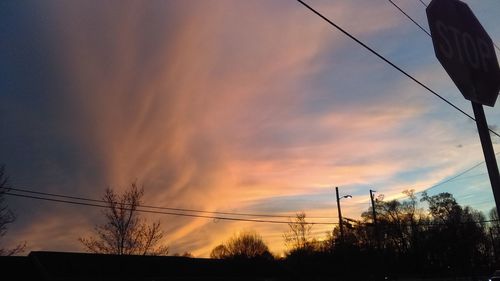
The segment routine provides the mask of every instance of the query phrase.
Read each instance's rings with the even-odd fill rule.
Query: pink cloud
[[[305,85],[309,77],[324,70],[327,66],[323,59],[346,47],[346,40],[316,17],[296,3],[271,3],[267,1],[196,1],[146,7],[141,4],[94,6],[90,3],[57,3],[52,6],[51,23],[60,27],[55,31],[65,79],[70,90],[65,105],[72,112],[62,129],[86,155],[81,161],[101,169],[101,177],[75,179],[75,186],[90,197],[99,197],[107,186],[122,189],[135,180],[145,184],[147,204],[208,210],[244,209],[249,200],[263,200],[274,196],[317,193],[334,185],[361,185],[390,179],[397,173],[415,166],[420,159],[411,159],[425,149],[426,142],[444,129],[439,124],[426,127],[418,148],[408,149],[416,134],[400,134],[401,129],[429,112],[428,103],[409,100],[379,99],[377,104],[334,105],[331,112],[313,114],[304,109],[315,87]],[[281,234],[287,225],[216,222],[208,220],[151,215],[150,219],[161,219],[168,234],[166,239],[174,252],[192,251],[196,256],[207,256],[213,247],[241,229],[252,228],[262,233],[276,253],[283,250]],[[365,7],[361,10],[357,2],[319,2],[317,6],[362,36],[371,36],[396,28],[399,22],[389,6],[381,8],[375,3],[364,1]],[[35,223],[16,234],[33,243],[32,249],[73,249],[79,235],[92,227],[93,218],[85,218],[68,233],[64,225],[70,216],[50,213],[47,223]],[[451,142],[450,137],[437,142],[431,150],[436,156],[426,158],[442,165],[457,159],[456,153],[439,151]],[[355,217],[364,206],[346,203],[346,216]],[[388,92],[416,91],[405,83],[388,88]],[[429,183],[456,169],[442,169],[424,183]],[[329,210],[311,208],[307,214],[323,214]],[[319,238],[331,226],[315,227]],[[400,192],[398,183],[385,189],[391,192]],[[46,243],[48,236],[58,237],[53,243]]]

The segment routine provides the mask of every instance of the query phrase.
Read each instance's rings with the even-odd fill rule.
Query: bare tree
[[[500,220],[497,211],[497,210],[494,206],[489,212],[489,217],[491,221],[491,228],[495,230],[497,234],[500,233]]]
[[[228,249],[227,248],[224,244],[220,244],[213,249],[212,250],[210,254],[210,258],[217,259],[223,259],[228,257],[229,255]]]
[[[227,259],[228,258],[256,258],[273,259],[273,257],[269,250],[268,246],[265,243],[260,235],[255,232],[243,232],[238,235],[236,235],[229,239],[226,243],[216,246],[212,251],[210,255],[211,258]]]
[[[305,249],[311,246],[311,230],[313,226],[311,223],[306,223],[306,214],[303,212],[301,212],[296,214],[295,220],[288,223],[289,229],[283,235],[284,240],[287,247],[292,250],[298,250]]]
[[[95,227],[95,236],[87,238],[79,238],[79,240],[90,252],[123,255],[164,255],[168,254],[168,246],[159,245],[164,236],[164,232],[160,228],[160,220],[149,224],[139,216],[138,208],[142,204],[141,200],[144,194],[144,189],[138,187],[135,182],[131,184],[130,188],[121,195],[116,194],[112,189],[108,188],[102,200],[106,202],[107,207],[103,212],[106,219],[106,223]]]
[[[10,189],[9,179],[5,173],[5,166],[0,164],[0,238],[4,237],[7,233],[8,225],[15,222],[16,218],[13,212],[4,203],[5,198],[4,197],[5,193],[9,191]],[[24,251],[26,247],[26,242],[17,245],[11,249],[0,248],[0,256],[9,256],[14,255],[20,253]]]
[[[172,255],[172,256],[179,257],[194,258],[194,257],[191,252],[187,251],[183,252],[182,254],[177,252],[173,254]]]

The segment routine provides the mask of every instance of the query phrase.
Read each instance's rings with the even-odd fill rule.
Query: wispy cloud
[[[30,35],[47,51],[27,57],[23,63],[33,63],[43,70],[43,80],[32,79],[37,73],[13,75],[8,90],[14,92],[29,92],[28,96],[9,96],[10,108],[2,108],[2,114],[21,127],[8,126],[6,145],[1,147],[17,181],[44,190],[99,198],[107,185],[122,190],[135,179],[145,184],[147,204],[210,210],[247,210],[257,212],[291,212],[304,210],[310,215],[327,213],[334,209],[332,184],[358,197],[345,204],[346,216],[356,217],[366,206],[366,191],[375,184],[388,194],[401,193],[402,187],[425,175],[418,185],[430,184],[466,166],[471,160],[451,166],[464,156],[476,159],[477,145],[469,145],[471,136],[459,140],[464,146],[458,150],[456,137],[461,131],[431,117],[439,116],[430,100],[421,98],[420,89],[405,81],[369,55],[353,48],[349,41],[294,2],[244,1],[176,1],[148,3],[91,1],[75,3],[57,1],[41,4],[38,11],[29,13],[39,32]],[[33,249],[58,249],[81,250],[75,239],[91,230],[99,212],[87,213],[78,208],[64,209],[51,205],[36,205],[17,200],[15,204],[20,214],[20,224],[11,234],[30,241]],[[240,229],[254,228],[263,233],[275,251],[282,250],[281,234],[287,226],[229,222],[162,216],[150,216],[162,220],[173,252],[191,251],[196,255],[208,255],[210,249]],[[374,1],[317,1],[316,5],[359,36],[381,44],[379,36],[397,32],[402,18],[394,17],[391,6]],[[20,63],[12,59],[24,48],[35,48],[17,37],[8,49],[11,67]],[[436,67],[420,64],[421,77],[432,80]],[[388,53],[398,52],[397,43],[388,43]],[[34,96],[42,102],[40,108],[30,105]],[[319,234],[331,228],[327,226],[315,229]],[[28,13],[13,9],[16,14]],[[15,27],[24,23],[13,21]],[[49,237],[59,237],[49,243]]]

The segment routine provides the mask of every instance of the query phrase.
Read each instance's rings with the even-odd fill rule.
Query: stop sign
[[[467,4],[457,0],[432,0],[426,10],[436,56],[451,78],[466,99],[478,103],[494,107],[500,88],[500,70],[492,41]]]

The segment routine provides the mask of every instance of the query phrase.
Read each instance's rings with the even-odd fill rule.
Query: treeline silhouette
[[[484,214],[468,206],[460,206],[451,193],[440,193],[432,196],[424,192],[419,199],[413,190],[405,190],[406,200],[384,200],[383,196],[379,196],[372,207],[363,212],[359,220],[344,218],[342,233],[338,225],[322,239],[313,238],[311,231],[315,225],[308,222],[305,213],[299,213],[288,223],[289,229],[282,236],[287,249],[284,257],[278,257],[272,254],[261,236],[255,232],[242,232],[217,246],[211,251],[210,257],[214,259],[230,260],[234,264],[251,264],[258,265],[262,268],[282,268],[286,272],[300,276],[331,276],[352,280],[390,279],[397,276],[440,277],[473,276],[484,276],[496,269],[498,262],[497,250],[500,243],[500,223],[495,209],[490,212],[488,220]],[[140,220],[136,207],[140,205],[143,190],[132,184],[129,191],[122,195],[115,194],[112,190],[107,190],[109,208],[103,210],[107,223],[96,227],[96,236],[80,240],[91,253],[163,255],[168,254],[168,248],[159,243],[163,236],[159,222],[154,223],[152,228]],[[161,249],[165,251],[156,251],[156,245]]]
[[[342,237],[338,225],[320,242],[311,236],[312,224],[307,223],[305,213],[299,213],[294,221],[289,222],[290,229],[283,236],[288,249],[284,258],[276,258],[285,264],[287,268],[301,276],[333,276],[349,279],[367,280],[372,278],[391,279],[397,276],[442,277],[473,276],[486,276],[494,270],[498,263],[497,251],[500,241],[498,216],[494,208],[490,213],[488,219],[480,212],[468,206],[460,206],[451,193],[441,193],[431,196],[424,192],[418,199],[413,190],[404,191],[408,199],[403,201],[394,200],[384,201],[382,196],[375,201],[375,222],[373,218],[374,213],[371,207],[361,214],[361,220],[345,219],[343,223],[344,227]],[[258,259],[269,260],[268,251],[262,251],[262,256],[254,255],[241,255],[245,252],[242,248],[234,255],[224,249],[234,246],[235,237],[226,243],[218,246],[212,252],[212,257],[228,259]],[[255,246],[250,243],[246,245],[251,248]]]
[[[500,222],[495,208],[490,211],[487,218],[483,213],[468,206],[459,205],[453,195],[445,192],[433,195],[423,192],[418,198],[413,190],[405,190],[406,200],[386,200],[380,195],[371,207],[361,213],[359,220],[344,218],[342,232],[338,224],[321,239],[312,236],[314,224],[309,222],[305,213],[297,213],[295,218],[288,223],[289,228],[283,235],[283,242],[287,249],[283,258],[272,254],[262,237],[256,232],[242,232],[215,247],[210,254],[211,259],[227,261],[233,266],[257,266],[266,272],[283,272],[291,276],[329,276],[342,279],[355,280],[391,279],[397,276],[437,277],[486,276],[498,268],[500,240]],[[133,182],[124,194],[119,194],[109,187],[102,199],[107,204],[102,212],[105,223],[95,225],[93,236],[80,238],[80,242],[89,252],[117,255],[168,255],[168,249],[164,241],[164,233],[161,229],[160,221],[150,223],[141,217],[138,208],[142,203],[144,189]],[[3,197],[11,188],[3,166],[0,166],[0,238],[5,235],[8,225],[16,219],[3,203]],[[0,255],[11,255],[21,252],[25,244],[21,244],[10,251],[0,248]],[[191,253],[187,252],[181,256],[191,257]]]

